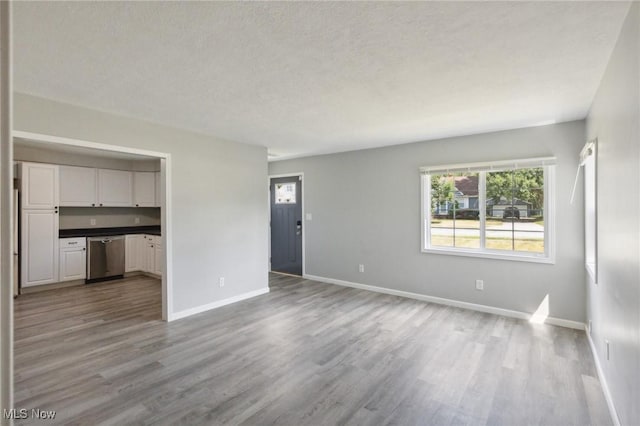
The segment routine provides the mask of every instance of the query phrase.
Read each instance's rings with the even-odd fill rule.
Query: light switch
[[[308,221],[312,221],[312,214],[310,213],[306,213],[306,220]]]

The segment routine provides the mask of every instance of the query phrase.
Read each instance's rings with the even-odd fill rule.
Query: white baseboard
[[[532,315],[528,313],[489,306],[426,295],[380,287],[329,278],[306,274],[304,278],[317,281],[343,286],[376,292],[386,294],[414,299],[438,304],[457,307],[482,312],[526,320],[530,320]],[[548,324],[570,328],[584,330],[585,328],[583,323],[559,318],[547,317],[544,322]]]
[[[590,331],[586,325],[585,326],[587,336],[593,356],[598,376],[608,407],[611,418],[614,426],[619,426],[621,425],[614,405],[612,396],[605,377],[598,355],[595,345],[590,335]]]
[[[234,303],[251,298],[268,293],[270,291],[268,287],[265,288],[245,293],[225,299],[204,305],[188,309],[170,314],[168,321],[172,321],[180,319],[217,308]]]

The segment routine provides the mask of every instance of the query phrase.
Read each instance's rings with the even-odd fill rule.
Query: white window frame
[[[584,168],[584,172],[585,228],[585,267],[594,284],[598,284],[598,246],[597,231],[598,227],[597,200],[597,139],[587,143],[580,154],[580,163]],[[592,177],[592,182],[587,181]],[[592,194],[588,193],[591,188]],[[592,203],[591,207],[589,204],[590,200]],[[588,216],[592,213],[592,217]]]
[[[555,158],[551,157],[513,160],[477,163],[469,163],[440,166],[427,166],[420,168],[421,174],[421,252],[426,253],[473,257],[550,264],[555,264],[556,243],[555,238],[555,214],[556,210],[555,189]],[[543,209],[544,221],[544,253],[535,253],[516,251],[493,250],[485,248],[486,196],[486,172],[502,171],[535,167],[542,167],[544,171],[544,205]],[[458,172],[479,173],[479,204],[480,248],[476,249],[467,248],[431,246],[430,242],[431,238],[431,174],[457,173]]]

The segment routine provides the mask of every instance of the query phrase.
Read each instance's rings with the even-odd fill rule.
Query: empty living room
[[[0,1],[0,425],[371,425],[640,426],[640,1],[150,1]]]

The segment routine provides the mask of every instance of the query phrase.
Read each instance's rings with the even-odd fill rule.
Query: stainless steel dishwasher
[[[111,279],[122,278],[125,268],[125,236],[120,236],[91,237],[87,239],[88,242],[87,283]]]

